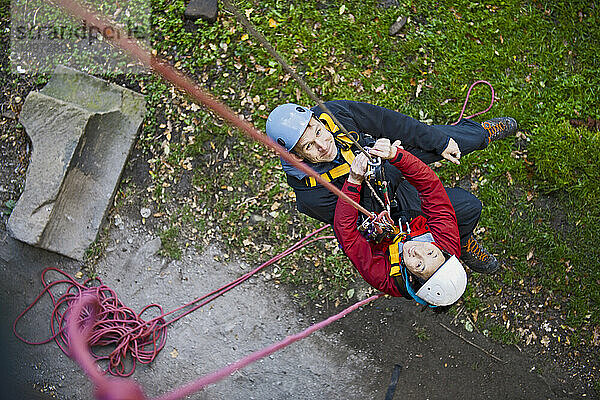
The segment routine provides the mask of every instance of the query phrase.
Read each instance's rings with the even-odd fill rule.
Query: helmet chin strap
[[[407,291],[412,298],[418,303],[422,305],[426,305],[432,308],[435,308],[439,306],[433,305],[428,303],[417,295],[415,291],[412,287],[410,283],[409,277],[409,273],[410,273],[406,267],[403,260],[401,262],[402,270],[402,274],[405,282],[405,286]]]

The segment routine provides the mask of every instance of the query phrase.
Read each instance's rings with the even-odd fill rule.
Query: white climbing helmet
[[[467,282],[467,276],[465,271],[459,260],[453,255],[439,267],[435,273],[423,284],[416,294],[420,298],[424,300],[428,303],[437,306],[444,306],[451,305],[459,299],[465,291]]]

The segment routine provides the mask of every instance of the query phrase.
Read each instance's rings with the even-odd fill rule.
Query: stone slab
[[[218,4],[217,0],[191,0],[188,4],[184,13],[185,18],[191,20],[203,19],[210,23],[214,23],[216,21],[218,12]]]
[[[32,141],[32,153],[27,173],[25,188],[10,217],[8,225],[11,236],[26,243],[65,255],[82,261],[90,244],[96,240],[101,225],[114,197],[121,174],[142,122],[145,111],[145,103],[142,95],[75,70],[59,66],[50,82],[39,92],[32,92],[27,96],[19,119]]]

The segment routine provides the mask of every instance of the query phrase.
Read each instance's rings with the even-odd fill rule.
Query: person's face
[[[410,272],[422,279],[427,279],[432,276],[435,271],[442,265],[445,259],[440,249],[431,242],[408,241],[403,244],[402,254],[405,265]]]
[[[337,155],[337,148],[332,134],[317,118],[311,118],[310,122],[296,145],[294,146],[293,150],[298,156],[311,163],[324,162],[330,162],[334,160]]]

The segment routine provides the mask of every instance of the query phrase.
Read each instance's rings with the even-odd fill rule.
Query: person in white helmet
[[[377,140],[386,139],[392,142],[400,140],[405,149],[427,164],[444,159],[458,164],[461,157],[473,151],[484,149],[493,141],[514,133],[518,125],[513,118],[497,118],[486,121],[482,124],[464,119],[455,125],[427,125],[398,112],[366,103],[346,100],[334,100],[324,104],[362,146],[373,146]],[[349,172],[351,163],[358,151],[357,147],[341,131],[320,107],[307,108],[293,103],[277,106],[269,115],[266,126],[268,136],[337,187],[341,188]],[[472,233],[479,219],[482,207],[481,202],[472,194],[460,188],[445,188],[456,214],[463,251],[462,260],[474,271],[482,273],[493,273],[500,268],[499,262],[477,242]],[[298,211],[329,224],[333,223],[337,197],[313,179],[282,159],[282,166],[289,184],[294,191]],[[383,165],[392,203],[391,215],[394,222],[401,218],[409,220],[421,214],[419,195],[416,189],[402,177],[401,173],[386,161]],[[362,189],[360,203],[370,211],[381,212],[379,204],[369,189]]]
[[[466,272],[457,258],[461,256],[460,236],[454,210],[443,186],[436,174],[425,164],[412,154],[401,148],[399,141],[391,145],[388,140],[379,140],[370,151],[372,155],[386,159],[403,174],[407,181],[416,188],[419,193],[423,215],[412,220],[394,239],[377,243],[366,240],[357,229],[358,210],[341,198],[337,201],[334,222],[334,230],[342,248],[360,274],[370,285],[383,292],[393,296],[401,296],[415,299],[418,303],[436,306],[447,306],[457,301],[463,295],[467,282]],[[353,161],[349,175],[341,190],[354,200],[360,202],[361,186],[368,166],[367,157],[360,153]]]

